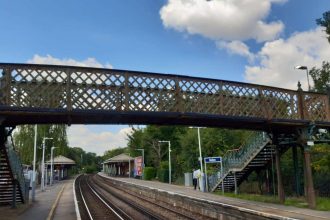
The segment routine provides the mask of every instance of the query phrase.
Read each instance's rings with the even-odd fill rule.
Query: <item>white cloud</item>
[[[127,143],[127,134],[130,134],[133,130],[129,127],[120,129],[118,132],[102,131],[104,132],[94,132],[90,126],[82,125],[73,125],[69,127],[67,132],[69,141],[69,147],[80,147],[88,152],[93,152],[98,155],[102,155],[105,151],[120,147],[126,147]]]
[[[245,79],[250,82],[255,83],[282,87],[292,89],[297,89],[297,82],[300,81],[303,85],[303,89],[307,90],[307,78],[305,70],[298,70],[294,69],[295,66],[300,65],[308,66],[310,69],[314,66],[321,67],[322,61],[330,59],[330,45],[327,40],[324,32],[321,28],[317,28],[309,31],[295,33],[287,39],[280,39],[265,43],[263,47],[256,56],[259,62],[259,65],[250,65],[245,67]],[[310,82],[312,81],[310,77]]]
[[[240,55],[246,57],[251,63],[254,59],[254,54],[250,52],[249,47],[244,43],[240,41],[235,41],[227,42],[223,41],[220,41],[216,42],[216,44],[219,49],[226,49],[228,53]]]
[[[275,39],[285,27],[281,21],[274,21],[269,23],[265,22],[266,17],[269,15],[272,3],[283,3],[287,0],[213,0],[209,1],[203,0],[168,0],[167,4],[162,7],[160,11],[160,15],[164,26],[168,28],[172,28],[179,31],[186,32],[190,34],[199,34],[203,36],[215,40],[234,41],[241,40],[254,39],[261,42]]]
[[[66,59],[61,59],[50,56],[52,55],[41,56],[37,54],[35,54],[32,59],[31,59],[27,61],[28,63],[41,64],[63,65],[74,66],[90,67],[107,68],[113,68],[113,66],[111,64],[107,63],[104,65],[99,62],[94,58],[88,58],[84,60],[80,61],[68,58]]]

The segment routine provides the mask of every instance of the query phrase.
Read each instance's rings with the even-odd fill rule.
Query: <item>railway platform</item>
[[[55,183],[53,186],[47,186],[45,191],[43,192],[39,189],[36,190],[35,202],[31,202],[31,198],[28,204],[19,205],[15,210],[9,207],[1,207],[0,209],[1,215],[0,219],[7,220],[17,219],[18,220],[28,220],[26,219],[40,220],[61,219],[70,220],[77,219],[75,209],[73,191],[73,183],[74,179],[70,179]]]
[[[205,193],[195,190],[191,187],[180,186],[172,184],[168,184],[154,181],[147,181],[131,178],[116,178],[110,177],[103,173],[99,173],[100,176],[118,181],[124,184],[132,185],[137,187],[141,190],[142,189],[152,191],[154,197],[164,196],[164,192],[168,194],[164,197],[170,197],[170,201],[177,205],[184,200],[186,204],[190,202],[193,204],[197,202],[206,206],[204,207],[210,206],[222,208],[225,210],[235,210],[252,214],[254,215],[272,219],[304,219],[321,220],[330,219],[330,211],[318,211],[309,209],[299,208],[275,204],[257,202],[221,196],[210,193]]]

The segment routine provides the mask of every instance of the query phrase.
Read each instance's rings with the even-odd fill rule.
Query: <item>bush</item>
[[[167,161],[162,161],[160,164],[159,168],[161,169],[168,170],[169,168],[169,162]]]
[[[145,167],[144,172],[144,180],[151,180],[155,178],[156,176],[157,171],[156,168],[152,167]]]
[[[169,170],[167,169],[159,169],[157,173],[157,176],[159,181],[168,183],[169,179],[169,175],[167,174],[169,174]]]

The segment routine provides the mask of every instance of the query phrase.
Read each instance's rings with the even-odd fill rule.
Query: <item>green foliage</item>
[[[83,168],[83,172],[86,173],[90,174],[98,172],[98,168],[97,168],[96,164],[91,164],[93,165],[88,165],[84,167]]]
[[[105,154],[102,157],[102,159],[103,161],[113,157],[119,155],[123,153],[127,153],[127,150],[129,149],[125,148],[114,148],[116,149],[109,150],[103,153]]]
[[[315,67],[312,68],[309,72],[314,82],[314,88],[317,92],[321,92],[325,93],[326,91],[327,85],[329,85],[330,83],[330,63],[324,61],[322,64],[322,68],[319,69]]]
[[[61,155],[66,156],[68,152],[68,144],[66,131],[67,125],[37,125],[37,132],[38,133],[37,140],[37,161],[41,161],[42,151],[42,146],[43,138],[45,137],[54,138],[51,140],[45,140],[45,152],[46,160],[50,159],[51,147],[57,147],[54,151],[54,155]],[[14,145],[18,151],[23,164],[32,164],[33,157],[34,139],[34,131],[35,125],[21,125],[16,128],[13,135]]]
[[[157,169],[153,167],[145,167],[144,170],[144,180],[151,180],[155,178],[156,177]]]
[[[168,183],[169,181],[169,170],[167,169],[158,169],[157,173],[157,177],[159,181]]]
[[[184,172],[192,172],[192,168],[199,168],[200,164],[198,160],[199,156],[197,129],[190,129],[186,127],[174,126],[160,126],[150,125],[143,128],[133,129],[133,133],[128,136],[128,152],[134,157],[141,155],[141,151],[137,151],[136,149],[144,149],[145,155],[145,165],[158,168],[158,173],[157,175],[160,181],[168,182],[168,143],[158,143],[159,140],[171,141],[171,159],[172,177],[173,181],[182,177]],[[228,149],[237,148],[244,143],[251,132],[247,131],[222,129],[216,128],[207,128],[203,129],[200,129],[202,152],[203,157],[210,156],[223,156]],[[210,164],[208,167],[211,173],[217,172],[219,168],[217,164]]]
[[[316,19],[317,26],[318,25],[324,27],[325,27],[325,31],[328,35],[327,40],[328,38],[329,44],[330,42],[330,11],[328,11],[323,13],[323,18]]]

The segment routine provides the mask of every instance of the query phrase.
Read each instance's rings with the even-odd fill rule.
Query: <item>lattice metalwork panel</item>
[[[10,106],[17,107],[51,108],[67,108],[66,102],[67,95],[66,90],[64,86],[67,82],[67,73],[63,70],[59,69],[55,70],[51,70],[47,68],[15,68],[6,71],[7,76],[10,76],[9,84],[10,86],[10,97],[8,101]]]
[[[284,119],[299,119],[300,117],[298,113],[298,99],[297,92],[291,91],[272,88],[270,89],[263,89],[262,92],[262,97],[263,101],[262,103],[263,109],[265,114],[267,114],[269,118]]]
[[[184,112],[201,113],[214,114],[218,114],[221,112],[220,97],[220,84],[213,82],[208,82],[205,80],[183,80],[185,79],[179,81],[180,94],[181,104],[181,110]]]
[[[223,111],[222,111],[224,115],[229,115],[251,117],[265,117],[261,113],[260,96],[258,88],[246,85],[242,85],[234,83],[224,83],[222,87],[223,99]]]
[[[96,110],[126,112],[168,112],[193,113],[234,117],[245,117],[269,119],[278,119],[295,120],[308,119],[314,121],[330,121],[328,96],[314,93],[307,93],[271,87],[224,81],[189,77],[176,75],[166,75],[106,69],[41,65],[32,65],[0,64],[0,107],[56,109],[67,111],[77,110],[82,111]]]
[[[128,88],[128,105],[128,110],[133,111],[168,112],[173,112],[177,111],[178,101],[177,97],[175,94],[175,80],[171,78],[167,78],[159,76],[152,76],[143,74],[139,75],[135,75],[131,74],[127,74]]]
[[[305,114],[306,119],[308,119],[314,121],[327,121],[327,114],[328,112],[324,110],[328,108],[329,108],[328,104],[328,97],[325,96],[321,97],[317,94],[304,94],[303,96],[304,104],[304,108],[306,112],[306,116]]]

